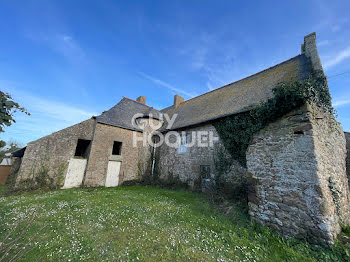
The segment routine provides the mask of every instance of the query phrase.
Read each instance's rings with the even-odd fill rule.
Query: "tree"
[[[31,115],[24,109],[26,108],[21,107],[17,102],[13,101],[13,99],[10,94],[0,91],[0,106],[1,104],[0,113],[0,132],[4,132],[4,128],[10,126],[11,126],[11,124],[16,122],[14,118],[14,114],[19,111],[24,113],[28,115]],[[4,141],[0,140],[0,148],[5,146],[6,144]]]

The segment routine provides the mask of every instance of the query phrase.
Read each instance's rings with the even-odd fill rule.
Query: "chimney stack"
[[[178,95],[175,95],[174,98],[174,105],[176,109],[183,101],[184,103],[184,98]]]
[[[146,104],[146,97],[144,96],[140,96],[135,100],[138,102],[144,104]]]
[[[323,70],[321,62],[317,48],[316,39],[316,33],[314,32],[310,34],[305,36],[304,39],[304,44],[302,44],[301,49],[302,53],[311,60],[311,62],[313,69],[318,70]]]

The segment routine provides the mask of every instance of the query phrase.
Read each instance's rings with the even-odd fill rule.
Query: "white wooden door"
[[[119,161],[109,161],[108,164],[107,174],[105,186],[108,187],[113,187],[118,186],[119,181],[119,177],[121,162]]]
[[[79,187],[82,183],[82,181],[84,176],[85,168],[86,170],[87,159],[77,159],[74,158],[70,159],[66,177],[65,182],[63,188],[68,188]]]

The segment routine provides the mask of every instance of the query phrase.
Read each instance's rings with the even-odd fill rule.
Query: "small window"
[[[78,139],[77,146],[76,145],[75,155],[73,156],[78,157],[87,158],[88,155],[91,142],[91,140]]]
[[[114,141],[112,153],[112,155],[121,155],[122,142]]]
[[[190,142],[190,135],[192,134],[188,133],[184,133],[186,134],[182,134],[181,137],[181,145],[188,145]]]
[[[187,133],[187,135],[184,131],[180,137],[179,144],[177,152],[179,154],[184,154],[188,152],[188,145],[190,142],[190,133]]]

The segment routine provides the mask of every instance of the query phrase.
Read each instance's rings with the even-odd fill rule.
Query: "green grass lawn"
[[[299,241],[281,238],[264,227],[251,224],[247,215],[238,207],[234,207],[229,215],[225,215],[209,203],[203,195],[184,191],[174,191],[151,187],[132,186],[130,187],[60,190],[48,192],[35,192],[7,197],[0,197],[0,242],[15,228],[10,238],[5,243],[15,241],[18,246],[10,251],[11,257],[25,246],[25,250],[30,250],[19,260],[26,261],[190,261],[342,261],[347,260],[343,246],[337,245],[331,249],[311,246]],[[4,251],[0,252],[0,262]],[[3,261],[9,261],[8,257]]]

